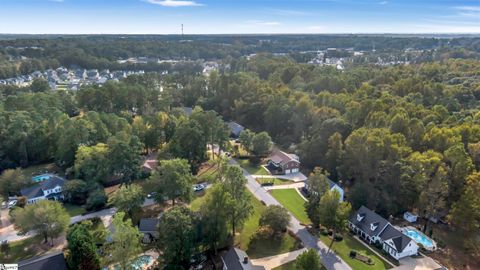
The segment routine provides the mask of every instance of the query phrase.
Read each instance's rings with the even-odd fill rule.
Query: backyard
[[[248,159],[239,159],[235,160],[239,163],[239,165],[249,173],[253,175],[268,175],[270,174],[265,168],[260,165],[256,165],[251,163]]]
[[[41,174],[48,173],[56,173],[60,175],[61,176],[63,176],[64,171],[53,163],[45,163],[47,164],[42,164],[30,166],[26,168],[22,169],[23,173],[26,177],[30,177]]]
[[[305,208],[305,201],[299,194],[296,189],[279,189],[275,190],[271,190],[272,196],[279,202],[297,218],[301,223],[306,224],[310,224],[311,222],[306,213]]]

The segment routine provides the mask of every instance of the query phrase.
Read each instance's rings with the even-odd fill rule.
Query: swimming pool
[[[433,240],[429,238],[425,235],[419,231],[415,229],[409,228],[407,228],[403,230],[403,233],[411,238],[416,242],[419,244],[421,244],[425,249],[430,250],[434,250],[436,245],[435,244]]]
[[[50,174],[42,174],[40,175],[39,175],[32,177],[32,181],[36,183],[41,182],[45,180],[47,180],[51,178],[53,176]]]
[[[153,261],[153,257],[149,255],[142,255],[134,260],[131,264],[131,269],[135,270],[139,270],[143,269],[146,265],[148,265]],[[118,265],[116,265],[112,268],[115,270],[121,270],[120,266]],[[103,270],[108,270],[111,268],[106,267],[104,268],[101,269]]]

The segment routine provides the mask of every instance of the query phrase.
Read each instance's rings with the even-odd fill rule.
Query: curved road
[[[290,212],[291,220],[290,229],[300,238],[305,247],[316,249],[318,251],[322,261],[327,270],[353,270],[349,265],[333,252],[328,252],[328,247],[323,242],[318,240],[319,239],[308,232],[305,226],[300,225],[300,223]],[[258,199],[262,201],[267,205],[281,205],[278,201],[265,190],[246,170],[242,169],[247,182],[246,186],[254,195]],[[229,163],[235,165],[239,165],[234,159],[230,159]]]

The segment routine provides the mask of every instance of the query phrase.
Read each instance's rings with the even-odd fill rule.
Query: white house
[[[33,186],[21,189],[21,194],[27,198],[27,204],[35,203],[40,200],[50,199],[55,200],[63,199],[62,190],[64,184],[66,180],[60,177],[56,176],[51,176],[49,178],[37,183]]]
[[[414,255],[418,253],[418,245],[409,237],[397,229],[386,220],[376,213],[362,205],[349,219],[349,227],[361,238],[372,244],[377,242],[381,244],[383,249],[394,258],[398,260],[405,257]]]

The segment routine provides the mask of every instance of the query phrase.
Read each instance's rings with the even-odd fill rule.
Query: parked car
[[[197,192],[201,191],[205,189],[205,185],[203,184],[197,184],[195,185],[194,185],[193,189],[196,193]]]
[[[152,198],[158,193],[156,192],[152,192],[148,194],[147,193],[147,198]]]
[[[16,200],[12,200],[14,201],[10,201],[8,204],[8,207],[9,209],[15,206],[16,206],[17,202]]]

